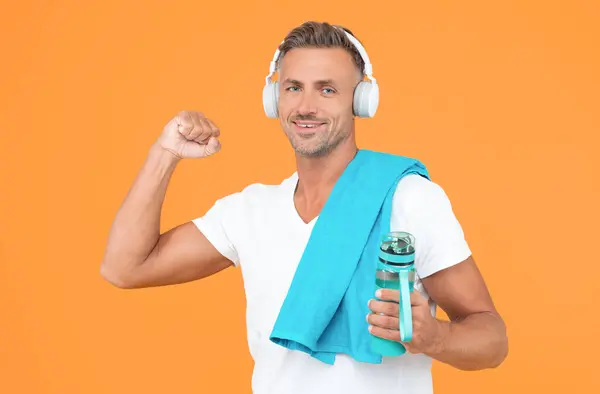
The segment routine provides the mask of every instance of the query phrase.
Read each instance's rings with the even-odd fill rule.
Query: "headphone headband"
[[[364,63],[364,69],[363,74],[367,76],[370,80],[376,83],[376,81],[372,74],[373,68],[368,55],[365,49],[360,43],[354,36],[343,29],[336,26],[336,28],[344,32],[346,36],[352,43],[359,53]],[[280,55],[279,47],[277,47],[273,57],[272,61],[270,62],[269,73],[266,78],[266,83],[268,84],[272,76],[276,71],[277,65],[277,61]],[[284,43],[286,41],[282,41],[280,45]]]

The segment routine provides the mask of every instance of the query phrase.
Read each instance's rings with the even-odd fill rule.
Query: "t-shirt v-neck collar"
[[[299,225],[312,228],[317,220],[319,216],[318,215],[310,221],[308,223],[303,220],[299,214],[294,202],[294,194],[299,180],[298,173],[296,172],[289,178],[290,182],[289,187],[286,194],[286,199],[291,209],[291,212],[295,219],[299,224]]]

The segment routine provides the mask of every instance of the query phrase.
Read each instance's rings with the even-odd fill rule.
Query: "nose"
[[[304,115],[312,114],[316,114],[317,110],[316,99],[312,91],[307,88],[301,95],[297,110],[299,114]]]

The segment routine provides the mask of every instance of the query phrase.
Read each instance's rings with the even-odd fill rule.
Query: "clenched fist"
[[[210,156],[219,151],[221,147],[218,139],[220,132],[213,122],[205,117],[202,113],[190,111],[182,111],[168,122],[164,128],[162,133],[158,140],[158,145],[162,148],[170,152],[178,158],[201,158]]]

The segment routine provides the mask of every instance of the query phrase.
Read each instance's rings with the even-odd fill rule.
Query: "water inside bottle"
[[[378,270],[376,274],[376,286],[380,288],[399,290],[399,277],[398,273],[382,270]]]

